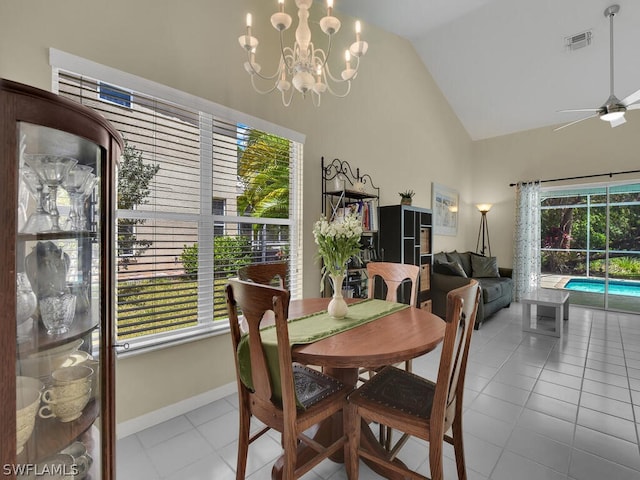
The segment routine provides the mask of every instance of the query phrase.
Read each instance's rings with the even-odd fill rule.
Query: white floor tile
[[[640,457],[637,443],[628,442],[624,440],[577,425],[576,430],[574,444],[575,448],[597,455],[611,461],[639,471],[640,473]]]
[[[514,427],[514,424],[491,417],[480,412],[475,411],[468,414],[463,415],[463,430],[465,435],[468,433],[485,440],[497,446],[504,447],[509,439]]]
[[[580,390],[578,390],[554,383],[547,382],[539,379],[533,390],[534,393],[557,399],[565,402],[577,405],[580,399]]]
[[[526,429],[520,427],[516,427],[506,446],[507,450],[564,474],[568,472],[571,447]]]
[[[640,471],[630,469],[592,454],[582,451],[574,449],[571,462],[569,473],[571,479],[580,480],[600,480],[604,479],[627,480],[638,480],[640,477]]]
[[[175,436],[193,429],[193,426],[186,417],[181,415],[147,429],[137,434],[144,448],[150,448]]]
[[[189,412],[185,415],[190,422],[195,426],[198,426],[206,422],[217,418],[225,414],[236,410],[232,404],[225,399],[221,399]]]
[[[566,480],[567,476],[535,462],[531,460],[506,450],[501,457],[494,471],[491,476],[491,480]]]
[[[147,453],[156,469],[163,476],[170,475],[187,466],[201,459],[214,453],[212,448],[196,430],[190,430],[147,449]]]
[[[635,443],[637,441],[635,423],[616,416],[605,414],[599,411],[589,409],[581,406],[579,409],[577,423],[582,426]]]
[[[557,441],[568,445],[572,445],[575,426],[573,422],[566,421],[525,407],[518,421],[517,425]]]
[[[526,405],[527,408],[574,423],[576,418],[578,406],[577,405],[561,401],[554,398],[532,393]]]

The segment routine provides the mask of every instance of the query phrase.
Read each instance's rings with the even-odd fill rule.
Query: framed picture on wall
[[[433,233],[439,235],[448,235],[453,236],[457,235],[458,225],[458,200],[459,196],[457,191],[440,184],[432,183],[432,201],[433,223]]]

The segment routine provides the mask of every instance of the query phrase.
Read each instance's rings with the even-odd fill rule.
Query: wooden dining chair
[[[420,272],[420,267],[416,265],[386,262],[369,262],[367,265],[367,273],[369,278],[368,287],[368,298],[374,298],[375,288],[375,278],[378,277],[382,279],[387,288],[386,301],[399,302],[403,296],[401,289],[405,286],[407,281],[411,281],[411,293],[407,303],[413,306],[417,306],[418,292],[418,283]]]
[[[375,292],[375,279],[380,277],[386,286],[387,293],[386,294],[386,301],[399,302],[402,298],[403,294],[402,289],[406,287],[407,282],[411,282],[411,293],[409,298],[408,305],[417,306],[418,290],[418,281],[420,273],[420,269],[417,265],[386,262],[369,262],[367,265],[367,273],[369,278],[368,287],[368,298],[374,298]],[[405,369],[411,372],[411,360],[405,361]]]
[[[241,280],[250,281],[266,285],[276,285],[286,290],[286,278],[288,271],[288,264],[285,262],[268,262],[266,263],[255,263],[244,266],[238,269],[238,276]]]
[[[282,479],[289,480],[299,478],[323,460],[342,449],[348,456],[348,442],[345,434],[329,445],[321,445],[302,432],[339,412],[346,406],[346,396],[352,389],[335,379],[316,370],[292,362],[287,325],[287,319],[290,296],[288,290],[231,278],[226,288],[226,299],[230,322],[233,351],[237,353],[241,338],[237,311],[242,310],[248,324],[248,336],[252,389],[248,388],[241,379],[241,367],[238,355],[234,353],[239,401],[239,432],[236,479],[244,479],[249,445],[268,430],[273,429],[281,433],[284,456]],[[260,330],[262,320],[268,310],[274,313],[275,321],[281,392],[274,392],[273,381],[268,368]],[[305,455],[303,463],[298,464],[298,447],[300,443],[314,450],[316,454],[309,457]],[[250,436],[250,424],[252,415],[267,426],[255,435]],[[346,433],[347,421],[345,415],[344,428]]]
[[[443,441],[450,443],[454,448],[459,479],[466,479],[466,475],[462,431],[463,390],[470,342],[479,299],[478,281],[472,280],[470,284],[449,292],[447,298],[446,326],[437,379],[435,383],[409,372],[390,366],[384,368],[349,396],[350,438],[350,449],[348,471],[352,477],[357,478],[360,458],[384,465],[406,478],[421,479],[429,478],[412,471],[395,457],[410,436],[414,436],[429,442],[429,460],[431,479],[439,480],[443,479]],[[362,417],[368,422],[378,422],[404,434],[383,459],[360,447],[360,425]]]

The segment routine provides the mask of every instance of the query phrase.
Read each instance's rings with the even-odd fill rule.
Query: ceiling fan
[[[560,112],[593,112],[588,116],[569,123],[555,129],[557,131],[596,116],[598,116],[601,120],[609,122],[612,128],[624,124],[626,121],[624,115],[627,110],[640,109],[640,91],[638,90],[620,101],[614,94],[614,76],[613,19],[620,9],[619,5],[613,5],[605,9],[604,15],[609,18],[610,24],[610,95],[603,106],[596,108],[578,109],[560,110]]]

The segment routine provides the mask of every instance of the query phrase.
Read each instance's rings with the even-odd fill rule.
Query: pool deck
[[[560,275],[546,275],[542,274],[540,278],[540,287],[545,288],[552,288],[561,289],[573,278],[587,278],[585,277],[576,277]]]

